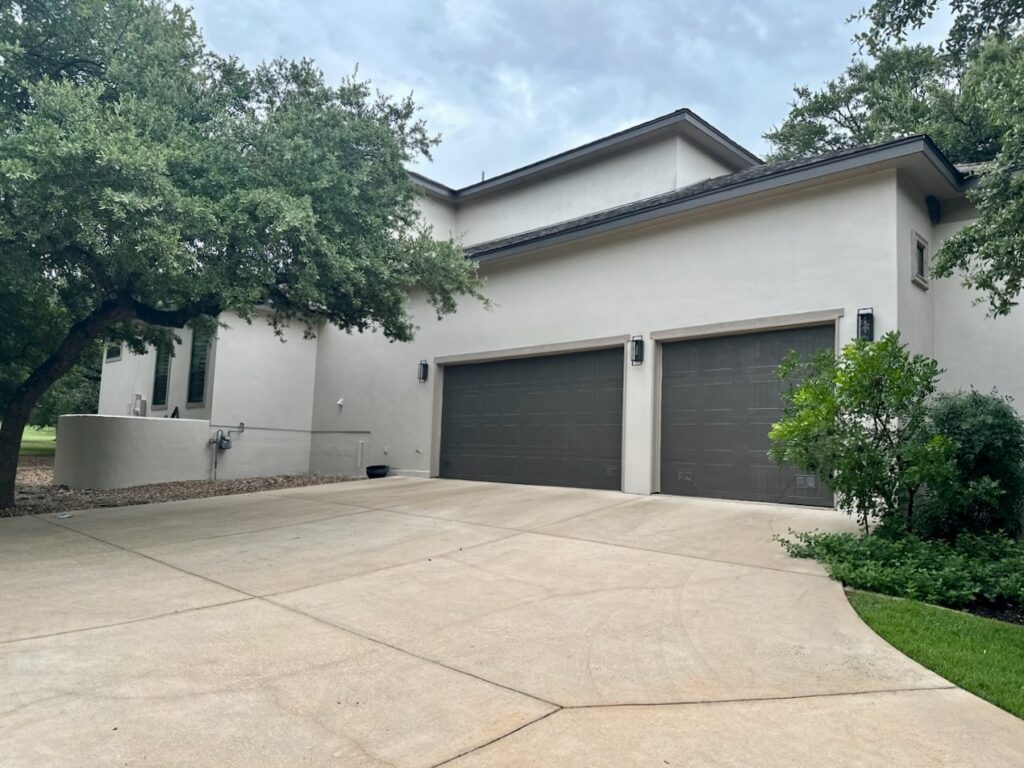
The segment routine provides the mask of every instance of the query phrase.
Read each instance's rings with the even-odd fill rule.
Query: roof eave
[[[918,135],[841,157],[824,159],[820,162],[768,176],[744,181],[677,200],[672,200],[641,209],[628,211],[619,216],[612,213],[606,219],[584,222],[577,226],[510,244],[488,249],[486,242],[468,250],[469,257],[480,263],[493,261],[638,224],[668,216],[710,206],[835,174],[883,163],[922,153],[956,193],[965,189],[965,179],[927,136]]]
[[[544,177],[635,144],[641,143],[653,136],[690,132],[712,153],[738,167],[760,165],[763,161],[688,109],[682,109],[508,172],[458,189],[452,189],[417,172],[410,172],[411,181],[430,195],[450,202],[461,202]]]

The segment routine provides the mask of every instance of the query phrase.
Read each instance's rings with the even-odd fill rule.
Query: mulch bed
[[[962,609],[966,612],[982,617],[1020,625],[1024,625],[1024,607],[1018,606],[1009,606],[997,608],[990,606],[973,606]]]
[[[0,517],[7,517],[107,507],[124,506],[237,494],[350,481],[357,478],[339,475],[287,475],[214,481],[209,480],[180,481],[104,490],[79,490],[53,485],[53,457],[24,457],[20,459],[16,484],[16,506],[0,508]]]

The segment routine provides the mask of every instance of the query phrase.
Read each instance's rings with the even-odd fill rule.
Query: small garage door
[[[451,366],[444,368],[440,465],[440,475],[447,478],[608,489],[620,489],[624,350],[619,347],[606,350]]]
[[[833,325],[700,339],[664,344],[662,353],[661,491],[672,494],[829,506],[833,499],[817,477],[775,465],[768,457],[770,426],[781,417],[783,383],[778,380],[775,369],[791,348],[807,358],[819,350],[834,348],[834,329]]]

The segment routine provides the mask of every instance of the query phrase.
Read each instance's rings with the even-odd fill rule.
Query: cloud
[[[418,164],[417,170],[455,187],[478,181],[481,170],[492,176],[687,105],[755,153],[765,150],[761,135],[785,116],[793,84],[816,84],[839,73],[850,62],[852,30],[843,21],[863,0],[822,3],[811,0],[750,0],[717,4],[704,0],[646,0],[627,3],[595,3],[590,0],[405,0],[336,3],[330,0],[195,0],[195,15],[210,45],[220,53],[235,54],[248,64],[279,56],[313,58],[333,80],[350,73],[358,63],[360,74],[394,96],[413,92],[431,129],[445,136],[431,164]]]

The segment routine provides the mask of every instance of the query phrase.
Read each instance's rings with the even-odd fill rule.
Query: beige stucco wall
[[[931,279],[926,287],[914,281],[915,233],[927,241],[930,255],[939,247],[939,243],[930,221],[925,204],[925,193],[908,178],[900,174],[896,190],[897,226],[894,235],[896,239],[897,262],[898,326],[902,337],[914,352],[931,356],[935,355],[934,334],[935,298]]]
[[[219,453],[217,473],[220,479],[266,475],[307,473],[310,466],[312,404],[316,370],[317,339],[304,339],[301,323],[285,329],[283,339],[277,338],[261,312],[250,324],[228,312],[219,318],[227,327],[218,329],[207,377],[208,393],[204,408],[185,407],[190,332],[187,328],[179,332],[184,342],[175,347],[176,355],[170,362],[168,408],[148,411],[150,416],[168,416],[178,404],[182,420],[207,416],[206,440],[218,430],[236,429],[243,422],[246,430],[232,436],[233,448]],[[155,354],[133,355],[124,350],[120,361],[105,364],[101,383],[100,414],[126,414],[132,392],[141,392],[148,402],[152,394]],[[139,456],[140,472],[145,476],[149,453]],[[147,451],[146,445],[140,442],[139,451]],[[337,472],[348,473],[343,466]]]
[[[283,330],[283,337],[276,337],[264,313],[259,313],[250,324],[234,315],[226,314],[220,318],[228,327],[219,329],[217,343],[217,373],[213,385],[211,424],[213,428],[234,429],[242,422],[245,426],[244,433],[233,436],[233,449],[221,453],[217,476],[224,478],[308,472],[309,463],[311,416],[316,366],[317,340],[303,338],[304,325],[295,323]]]
[[[455,239],[464,241],[456,223],[456,214],[454,205],[439,200],[429,196],[421,191],[418,191],[416,202],[423,222],[432,229],[434,237],[439,240]]]
[[[1024,416],[1024,307],[1017,306],[1008,316],[990,317],[988,304],[981,295],[962,286],[959,277],[931,281],[935,300],[935,355],[945,372],[942,378],[942,387],[951,390],[974,388],[986,393],[995,388],[1000,394],[1010,396],[1017,411]],[[965,225],[966,220],[944,222],[935,228],[937,238],[941,241]]]
[[[120,360],[104,361],[102,373],[98,410],[99,414],[130,415],[130,406],[136,393],[141,395],[147,402],[147,416],[167,416],[177,407],[182,418],[197,419],[208,419],[210,414],[211,391],[216,361],[216,343],[212,344],[207,362],[206,395],[201,404],[187,404],[187,391],[192,335],[192,329],[184,328],[177,331],[180,342],[173,345],[173,353],[169,364],[167,406],[154,408],[152,402],[156,354],[151,348],[145,355],[134,355],[123,346]]]
[[[66,415],[59,418],[57,447],[54,470],[54,483],[74,488],[114,488],[182,480],[206,479],[210,477],[212,454],[208,442],[210,435],[209,423],[205,420],[101,415]]]
[[[378,335],[351,335],[329,330],[322,335],[320,355],[330,370],[319,372],[334,384],[314,405],[313,427],[370,431],[369,463],[387,463],[402,469],[429,473],[436,442],[435,419],[442,376],[435,366],[426,385],[416,382],[416,364],[420,359],[610,337],[626,337],[665,329],[841,308],[840,339],[852,339],[857,307],[873,306],[879,333],[895,327],[897,317],[895,172],[888,172],[733,206],[713,214],[691,215],[655,226],[486,266],[486,293],[494,305],[490,311],[473,302],[463,302],[457,314],[437,323],[421,297],[413,297],[413,312],[422,327],[413,344],[390,344]],[[625,366],[624,490],[646,494],[653,489],[657,379],[654,349],[643,367]],[[341,396],[346,400],[340,412],[330,406]]]
[[[632,148],[587,164],[480,197],[473,197],[455,206],[425,196],[420,204],[422,215],[440,237],[447,237],[449,232],[466,246],[545,226],[670,191],[715,176],[730,172],[729,168],[684,139],[673,136]]]
[[[642,494],[657,490],[658,348],[651,335],[667,330],[839,310],[837,343],[853,339],[858,308],[873,307],[877,336],[897,327],[915,350],[936,356],[946,370],[944,387],[996,387],[1024,403],[1024,312],[992,320],[954,280],[933,280],[927,292],[912,284],[912,230],[927,238],[934,254],[944,238],[961,226],[969,212],[955,210],[937,227],[930,226],[921,189],[892,169],[737,202],[709,211],[685,214],[648,225],[482,266],[491,309],[466,299],[457,314],[438,322],[421,295],[411,297],[411,312],[421,327],[413,344],[390,343],[378,333],[349,334],[332,327],[319,329],[316,340],[302,339],[301,326],[288,330],[282,344],[262,320],[250,325],[230,316],[217,341],[217,364],[212,396],[212,430],[246,424],[231,450],[220,454],[219,477],[232,477],[285,472],[361,473],[367,464],[387,463],[401,472],[435,474],[444,358],[460,355],[499,356],[509,349],[590,346],[598,338],[607,346],[624,345],[630,336],[641,335],[648,341],[647,361],[637,368],[624,364],[623,490]],[[103,404],[127,402],[126,392],[152,389],[152,357],[105,365]],[[419,360],[431,363],[429,381],[416,381]]]
[[[1018,309],[1003,317],[990,317],[986,301],[977,302],[981,295],[963,287],[960,277],[938,278],[930,277],[926,291],[913,281],[913,232],[928,240],[929,257],[933,259],[944,241],[975,218],[977,212],[967,203],[944,206],[940,223],[932,226],[924,202],[925,192],[901,175],[898,188],[898,225],[896,235],[899,252],[899,290],[898,325],[902,336],[913,351],[935,357],[943,369],[941,387],[946,390],[975,388],[986,393],[995,387],[1002,394],[1011,396],[1018,411],[1024,412],[1024,312]]]

